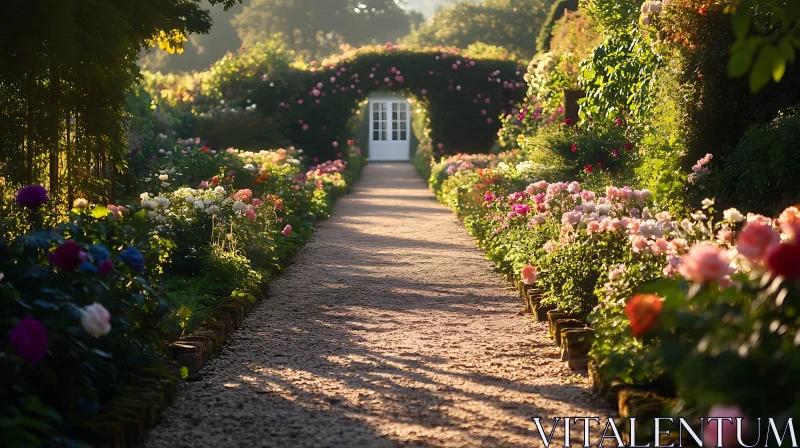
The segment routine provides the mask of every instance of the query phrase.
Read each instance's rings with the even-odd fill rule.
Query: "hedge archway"
[[[226,96],[245,97],[258,107],[256,111],[271,119],[289,141],[321,158],[336,156],[338,144],[354,137],[348,123],[371,93],[377,91],[388,91],[415,98],[418,106],[424,107],[427,115],[428,139],[443,153],[466,152],[485,152],[492,147],[501,124],[498,116],[513,112],[525,97],[526,86],[522,77],[524,68],[517,61],[506,58],[471,58],[453,49],[410,50],[388,44],[384,47],[367,47],[336,60],[264,75],[249,82],[233,79],[222,89]]]

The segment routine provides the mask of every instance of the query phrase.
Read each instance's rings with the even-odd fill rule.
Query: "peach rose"
[[[537,271],[535,267],[530,265],[527,265],[521,269],[521,276],[524,284],[531,285],[535,283],[537,276]]]
[[[717,282],[721,281],[732,272],[729,259],[724,252],[712,244],[708,243],[699,243],[692,247],[687,254],[682,256],[679,268],[679,272],[688,280],[700,283]]]
[[[737,243],[737,248],[738,252],[747,258],[754,261],[761,261],[763,258],[772,247],[780,242],[780,235],[769,225],[756,222],[750,222],[744,227],[739,236]]]

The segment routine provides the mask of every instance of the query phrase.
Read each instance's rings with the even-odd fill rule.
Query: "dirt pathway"
[[[560,360],[543,324],[530,323],[517,313],[522,306],[450,211],[439,204],[409,164],[370,164],[354,192],[340,200],[331,219],[322,223],[293,266],[273,283],[270,297],[249,317],[222,354],[203,370],[204,380],[188,384],[175,406],[165,413],[162,424],[151,432],[146,447],[429,447],[542,447],[531,416],[604,416],[609,414],[590,394],[586,378],[576,376]]]

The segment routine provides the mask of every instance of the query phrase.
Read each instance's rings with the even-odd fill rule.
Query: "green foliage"
[[[580,9],[584,11],[597,22],[601,30],[605,35],[609,35],[617,33],[624,33],[637,19],[639,15],[642,2],[638,0],[580,0]]]
[[[618,32],[607,36],[605,41],[596,48],[590,57],[581,64],[580,84],[586,92],[586,98],[582,101],[580,113],[582,119],[611,119],[623,117],[627,120],[644,120],[650,116],[649,111],[652,106],[651,95],[656,78],[653,76],[660,61],[638,30],[626,27],[627,32]]]
[[[762,89],[772,80],[777,83],[781,81],[789,64],[794,64],[797,51],[800,47],[800,5],[796,2],[779,2],[764,0],[744,0],[730,5],[732,25],[736,40],[732,47],[728,68],[729,76],[736,77],[749,76],[749,84],[751,92],[756,92]]]
[[[792,180],[800,165],[800,117],[796,114],[787,114],[779,117],[767,124],[752,127],[748,129],[741,141],[728,153],[716,175],[716,181],[719,185],[719,199],[724,204],[740,206],[759,213],[775,214],[787,206],[797,204],[800,200],[800,188]]]
[[[462,0],[448,7],[439,9],[427,22],[414,29],[409,36],[401,39],[401,43],[418,47],[427,47],[439,45],[463,48],[476,42],[503,47],[525,58],[531,57],[536,46],[536,38],[546,18],[548,4],[543,0],[484,0],[480,3]]]
[[[566,312],[585,317],[597,305],[596,290],[613,264],[627,261],[630,256],[629,242],[612,232],[601,236],[579,238],[576,242],[562,245],[537,261],[539,265],[544,267],[538,285],[547,293],[542,303],[553,305]]]
[[[113,199],[112,187],[115,170],[124,168],[125,133],[123,112],[127,93],[139,80],[134,58],[141,48],[157,44],[171,51],[179,50],[186,34],[208,31],[211,24],[207,11],[201,8],[199,3],[180,0],[145,0],[134,5],[105,0],[87,3],[73,0],[50,5],[33,2],[15,4],[13,12],[0,18],[0,40],[16,44],[4,46],[0,54],[0,154],[1,174],[10,181],[21,183],[47,183],[56,205],[65,209],[76,193],[91,198]],[[237,0],[210,0],[210,4],[221,4],[230,8]]]
[[[165,343],[197,328],[222,300],[232,297],[256,298],[269,279],[286,265],[311,235],[316,215],[323,219],[346,186],[345,179],[356,179],[364,163],[356,148],[343,148],[352,169],[342,159],[316,165],[306,172],[296,150],[247,152],[232,149],[218,153],[189,139],[147,156],[137,153],[142,159],[130,165],[143,170],[130,174],[134,180],[125,191],[150,190],[130,199],[130,206],[90,205],[81,198],[67,217],[46,205],[25,210],[14,202],[15,186],[1,181],[3,222],[0,237],[0,333],[10,336],[0,340],[0,426],[6,440],[28,446],[84,446],[65,436],[81,439],[80,426],[112,408],[117,393],[146,369],[158,369],[166,354],[162,350]],[[48,335],[46,341],[30,335],[12,336],[25,317],[41,324]],[[108,312],[110,327],[99,331],[102,313],[94,324],[84,322],[87,306],[101,306]],[[39,340],[35,359],[24,344]],[[287,224],[292,226],[292,232],[281,232]]]
[[[231,20],[244,46],[249,47],[277,36],[281,38],[289,48],[309,61],[335,53],[342,44],[357,46],[368,44],[381,44],[388,41],[393,41],[409,32],[412,22],[418,22],[420,17],[408,13],[392,0],[253,0],[244,9]]]
[[[564,16],[565,10],[570,11],[576,11],[578,8],[578,0],[557,0],[551,7],[547,17],[544,22],[540,30],[536,43],[536,49],[537,53],[543,53],[550,50],[550,44],[552,37],[555,24]]]

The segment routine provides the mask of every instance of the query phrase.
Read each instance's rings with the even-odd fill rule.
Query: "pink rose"
[[[587,225],[587,231],[590,235],[597,232],[601,230],[601,223],[597,221],[590,221]]]
[[[683,255],[679,269],[680,273],[688,280],[700,283],[719,282],[732,272],[729,260],[724,252],[712,244],[708,243],[699,243],[692,247],[687,254]]]
[[[754,221],[747,224],[741,232],[737,242],[737,248],[738,252],[747,258],[754,261],[761,261],[773,246],[780,243],[780,235],[769,225]]]
[[[290,237],[292,233],[292,229],[291,225],[286,225],[284,229],[283,229],[281,233],[285,236],[288,237]]]
[[[631,239],[631,244],[633,252],[638,254],[650,248],[649,247],[648,241],[644,238],[640,236],[632,236]]]
[[[744,413],[739,406],[734,405],[730,406],[716,405],[709,410],[707,424],[704,430],[703,438],[704,446],[709,448],[719,446],[731,447],[738,446],[736,422],[736,418],[742,418],[741,428],[743,433],[749,429],[749,422]],[[715,420],[719,418],[722,420]]]

